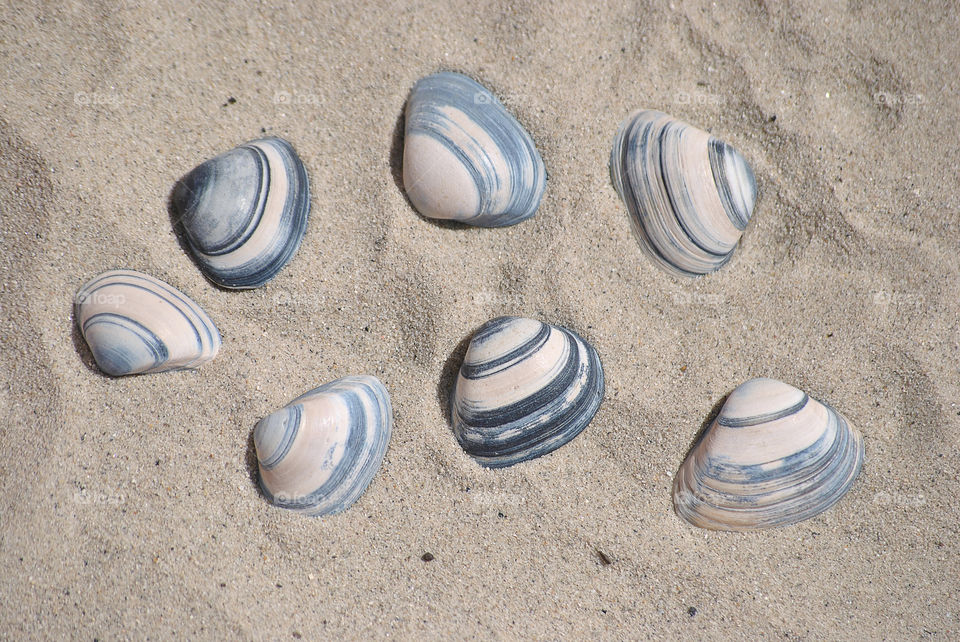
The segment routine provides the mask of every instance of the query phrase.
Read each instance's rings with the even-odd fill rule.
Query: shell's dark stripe
[[[604,386],[602,368],[597,351],[574,334],[561,328],[556,328],[563,333],[568,344],[568,355],[563,367],[555,378],[535,394],[514,404],[489,411],[476,412],[460,409],[462,444],[472,456],[490,459],[481,463],[491,467],[501,467],[542,455],[570,441],[588,425],[600,404]],[[488,428],[496,428],[498,435],[507,432],[530,423],[528,430],[518,430],[515,436],[499,439],[490,435]],[[572,402],[566,399],[567,392],[575,385],[580,385],[580,390]],[[579,345],[583,347],[585,360],[581,361]]]
[[[730,496],[732,501],[755,502],[751,497],[765,495],[771,491],[771,481],[776,481],[776,487],[790,485],[818,470],[820,465],[827,461],[832,452],[836,450],[839,440],[834,432],[825,431],[811,445],[776,462],[776,467],[771,466],[774,462],[752,465],[738,465],[716,458],[709,459],[701,469],[701,477],[727,483],[736,483],[739,487],[747,489],[756,487],[756,492],[752,493],[747,490],[740,492],[735,496]],[[785,476],[784,471],[793,471]],[[825,457],[824,451],[828,451]]]
[[[220,343],[219,331],[215,327],[207,314],[196,304],[185,295],[174,288],[158,280],[151,280],[142,275],[134,273],[125,273],[124,276],[129,279],[136,279],[147,284],[142,286],[126,282],[121,285],[128,287],[134,287],[158,295],[154,288],[161,287],[166,296],[167,302],[170,303],[170,299],[177,301],[180,305],[171,305],[188,323],[194,332],[198,347],[202,352],[204,345],[204,339],[201,335],[201,329],[207,340],[207,346],[211,347]],[[184,308],[192,312],[195,318],[191,318],[184,310]]]
[[[827,405],[829,426],[819,441],[833,438],[825,452],[814,453],[816,444],[805,451],[812,463],[805,467],[797,467],[796,463],[802,463],[803,457],[796,461],[785,460],[779,471],[782,477],[776,478],[776,471],[755,488],[755,492],[748,492],[742,496],[713,488],[709,465],[705,472],[689,474],[685,466],[683,475],[677,479],[677,487],[686,488],[693,494],[688,495],[689,505],[679,502],[677,506],[683,514],[693,521],[698,521],[698,506],[705,505],[717,510],[730,513],[736,522],[747,521],[754,528],[786,525],[796,523],[817,515],[834,505],[849,489],[862,466],[863,454],[862,441],[849,427],[844,418]],[[775,494],[788,488],[797,488],[795,496],[785,499]],[[730,523],[710,522],[723,529],[730,527]],[[789,470],[791,466],[797,469],[794,473],[784,475],[783,470]],[[761,490],[765,482],[767,491]]]
[[[351,429],[344,447],[343,459],[336,463],[330,476],[321,486],[306,496],[289,498],[274,496],[264,489],[268,499],[280,507],[322,514],[331,514],[341,512],[351,505],[361,495],[372,480],[373,474],[383,458],[390,436],[390,405],[382,385],[351,378],[350,384],[345,386],[345,380],[339,380],[320,387],[298,399],[320,392],[328,391],[337,393],[347,405]],[[382,431],[371,430],[371,426],[384,425],[388,428]],[[371,436],[376,437],[374,442],[366,443]],[[365,404],[362,397],[367,398],[371,403]]]
[[[261,285],[274,276],[289,261],[299,248],[306,231],[310,205],[308,179],[305,167],[289,144],[281,140],[282,145],[280,149],[284,159],[283,166],[287,174],[288,189],[284,206],[284,211],[287,215],[283,218],[281,226],[276,230],[271,246],[279,249],[269,255],[243,265],[239,269],[250,273],[250,278],[231,277],[234,282],[243,287],[253,287]]]
[[[477,379],[493,375],[512,365],[528,358],[542,348],[549,338],[551,331],[550,325],[542,324],[540,329],[532,338],[497,358],[492,360],[473,364],[464,363],[461,368],[461,375],[466,379]],[[488,332],[479,337],[475,336],[474,341],[482,343],[492,333]]]
[[[272,249],[265,254],[239,265],[228,268],[214,268],[204,263],[200,265],[202,271],[215,282],[234,288],[252,288],[261,286],[271,279],[288,263],[299,248],[306,231],[310,208],[309,185],[305,167],[290,144],[282,139],[271,139],[283,158],[283,170],[287,172],[288,189],[281,219],[272,241],[268,246]],[[257,214],[261,216],[266,200],[263,196]],[[257,232],[254,226],[250,234]],[[268,174],[265,180],[271,180]]]
[[[715,259],[722,259],[728,256],[730,252],[717,252],[703,245],[692,232],[689,225],[692,221],[696,221],[698,216],[690,199],[690,189],[687,185],[680,167],[679,151],[685,125],[675,122],[668,122],[662,126],[658,134],[659,162],[660,179],[669,200],[670,212],[662,212],[664,216],[670,215],[687,240],[704,253],[713,258],[709,260],[712,265]],[[689,253],[670,237],[671,243],[678,253]]]
[[[754,504],[738,505],[707,495],[698,499],[719,509],[734,514],[749,515],[749,520],[757,527],[782,526],[799,522],[820,514],[838,502],[841,497],[849,490],[862,466],[863,454],[862,441],[850,431],[844,422],[836,451],[829,461],[830,466],[819,473],[814,482],[790,499],[760,503],[759,499]]]
[[[257,169],[257,179],[256,200],[251,211],[247,212],[235,212],[237,216],[244,216],[244,224],[238,227],[237,232],[214,245],[205,244],[197,249],[207,256],[220,256],[228,254],[239,248],[258,232],[271,182],[271,171],[268,160],[263,151],[254,145],[246,144],[229,153],[247,152],[254,156]],[[200,179],[206,182],[212,180],[210,176],[204,176]],[[198,170],[206,166],[201,164]]]
[[[532,216],[539,205],[545,179],[545,174],[540,157],[528,133],[491,92],[468,77],[453,72],[443,72],[420,79],[412,95],[412,108],[409,117],[408,129],[431,136],[462,161],[475,183],[480,200],[478,214],[467,222],[477,225],[495,227],[514,224]],[[507,163],[507,173],[513,187],[510,200],[500,215],[492,211],[495,204],[487,195],[499,193],[504,184],[494,164],[481,143],[441,112],[443,106],[453,106],[462,112],[489,136]],[[465,138],[470,144],[461,148],[461,143]]]
[[[474,161],[475,155],[485,156],[479,141],[465,132],[460,125],[451,121],[432,104],[424,102],[412,117],[412,125],[419,133],[427,135],[439,143],[458,159],[470,175],[476,188],[479,201],[477,219],[483,216],[491,210],[490,194],[492,189],[496,189],[497,179],[495,174],[488,169],[493,166],[489,161],[479,164]],[[453,142],[453,136],[469,139],[471,143],[470,150],[472,154],[467,154],[467,149]],[[450,133],[455,128],[460,134]]]
[[[740,189],[741,176],[727,176],[726,163],[728,159],[736,160],[736,153],[730,145],[718,139],[711,137],[708,144],[708,154],[712,172],[724,210],[732,224],[741,232],[745,229],[751,215],[743,201],[742,190],[738,189],[735,197],[732,187],[736,185]],[[736,166],[740,166],[740,162],[735,162]]]
[[[509,429],[511,423],[528,421],[531,415],[542,413],[551,402],[555,402],[576,380],[580,367],[578,350],[575,345],[568,345],[566,359],[556,376],[533,394],[508,405],[486,410],[473,410],[468,407],[459,409],[461,419],[468,426],[475,429],[498,428],[497,432]]]
[[[809,400],[809,396],[804,393],[800,401],[789,407],[775,411],[759,415],[735,419],[725,417],[721,414],[717,419],[718,423],[727,427],[736,428],[753,426],[781,419],[799,412],[805,407]]]
[[[697,274],[675,267],[659,249],[650,236],[646,225],[654,225],[653,214],[640,206],[641,198],[652,203],[653,196],[649,180],[644,176],[636,176],[637,168],[627,160],[632,156],[639,158],[647,158],[649,133],[653,123],[636,118],[625,125],[619,143],[616,162],[618,168],[614,179],[623,200],[627,207],[631,225],[644,250],[660,263],[671,268],[692,276]],[[638,190],[642,192],[643,196],[638,196]]]
[[[111,325],[119,327],[133,335],[142,342],[143,346],[151,356],[153,360],[153,364],[150,368],[160,365],[168,359],[169,353],[165,344],[151,331],[141,324],[127,317],[112,313],[101,313],[90,316],[84,323],[82,329],[84,335],[93,325]],[[95,355],[99,357],[98,364],[113,373],[129,373],[132,369],[132,365],[125,357],[122,345],[120,350],[111,350]],[[108,363],[100,364],[101,359],[106,359]]]
[[[284,432],[283,437],[269,458],[259,462],[260,466],[266,470],[270,470],[286,457],[299,432],[302,419],[302,406],[298,404],[294,404],[283,409],[285,415],[284,420]]]
[[[205,332],[212,341],[212,335],[206,323],[207,319],[203,318],[196,319],[191,317],[185,313],[182,307],[173,304],[164,297],[160,296],[174,311],[186,320],[187,324],[193,331],[195,340],[198,350],[203,351],[204,348],[203,341],[198,328],[198,324],[204,327]],[[156,283],[139,276],[133,275],[126,275],[130,278],[136,278],[148,284],[146,286],[128,282],[122,282],[122,287],[129,287],[148,292],[154,296],[159,296],[155,289]],[[175,299],[185,306],[194,311],[196,306],[189,305],[182,294],[172,290],[172,288],[166,291],[167,295]],[[98,288],[91,289],[89,294],[93,294]],[[152,336],[156,336],[151,331],[147,330]],[[131,319],[131,323],[135,323]],[[156,340],[160,341],[158,337]]]
[[[619,193],[627,208],[633,230],[640,242],[641,248],[655,260],[668,269],[692,277],[699,276],[701,272],[688,270],[675,264],[659,246],[660,242],[668,243],[678,254],[687,254],[666,231],[661,217],[666,214],[641,207],[641,203],[657,203],[655,188],[645,170],[645,162],[631,163],[630,158],[647,159],[650,152],[650,142],[653,137],[653,123],[644,112],[625,126],[615,151],[618,167],[614,179]],[[676,210],[668,190],[661,155],[648,159],[657,162],[656,172],[662,189],[668,200],[662,206],[671,210],[670,216],[676,217]],[[717,259],[711,260],[709,270],[719,269],[732,258],[732,254],[711,254]],[[656,230],[658,240],[654,242],[652,230]],[[657,136],[662,137],[667,128],[662,128]]]
[[[153,288],[160,288],[166,294],[166,298],[179,302],[182,306],[175,306],[180,314],[186,319],[195,332],[199,347],[202,352],[205,337],[209,348],[220,345],[221,339],[219,332],[206,312],[184,294],[172,286],[157,279],[152,280],[139,273],[124,271],[122,276],[128,279],[135,279],[148,284],[139,288],[156,293]],[[196,317],[191,319],[184,309],[188,310]],[[123,282],[124,287],[132,284]]]
[[[505,443],[501,449],[491,444],[486,454],[475,453],[485,467],[498,468],[539,457],[553,451],[569,442],[583,431],[591,422],[601,403],[604,391],[604,377],[598,354],[592,347],[584,343],[587,352],[586,377],[580,392],[573,402],[567,406],[565,410],[546,421],[542,430],[523,439]]]

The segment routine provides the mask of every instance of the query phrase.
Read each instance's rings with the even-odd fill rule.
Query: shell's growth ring
[[[484,227],[496,227],[516,224],[534,215],[544,191],[546,176],[542,160],[529,134],[492,93],[469,77],[454,72],[440,72],[421,79],[412,90],[406,106],[403,163],[404,188],[412,204],[421,215],[436,219],[447,219]]]
[[[305,233],[310,206],[308,180],[305,168],[292,146],[283,139],[272,137],[250,142],[202,163],[177,182],[171,197],[171,206],[197,263],[205,275],[213,282],[225,288],[244,289],[259,287],[273,278],[291,259],[299,247]]]
[[[363,375],[345,377],[323,385],[293,400],[286,406],[262,419],[254,428],[254,440],[259,466],[261,487],[266,498],[274,505],[312,515],[328,515],[344,511],[361,496],[379,469],[392,433],[392,410],[388,392],[376,377]]]
[[[158,372],[195,367],[215,357],[221,345],[221,337],[212,320],[195,302],[175,288],[149,275],[129,270],[115,270],[103,273],[87,283],[78,291],[75,301],[75,319],[100,369],[111,376]]]
[[[454,433],[461,446],[482,465],[495,468],[508,466],[544,455],[567,443],[585,429],[599,408],[604,392],[603,370],[597,351],[573,331],[534,320],[514,317],[500,317],[487,322],[472,337],[457,379],[452,411]]]
[[[696,276],[716,271],[729,260],[752,214],[756,196],[756,185],[753,172],[741,154],[728,144],[695,127],[657,111],[639,110],[631,114],[621,125],[615,138],[610,160],[611,180],[627,208],[632,227],[642,249],[659,265],[674,275]]]
[[[693,525],[707,529],[740,531],[782,526],[802,521],[827,510],[849,490],[861,467],[864,454],[862,438],[838,412],[789,385],[773,379],[753,379],[743,384],[731,393],[714,422],[709,426],[681,466],[674,482],[674,505],[677,513]]]

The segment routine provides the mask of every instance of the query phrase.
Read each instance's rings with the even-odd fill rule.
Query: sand
[[[956,133],[960,127],[960,11],[955,3],[625,3],[445,3],[181,7],[179,3],[127,1],[8,6],[0,19],[0,624],[0,637],[20,639],[629,638],[956,639],[960,632],[960,372],[960,157]],[[864,434],[865,468],[850,493],[830,511],[794,527],[747,534],[705,532],[685,524],[671,509],[671,480],[697,431],[726,393],[754,375],[780,378],[837,407]],[[598,348],[608,389],[598,415],[582,435],[552,455],[505,470],[483,470],[459,448],[446,422],[446,392],[465,338],[483,321],[503,314],[530,316],[574,328]],[[715,276],[679,281],[642,255],[608,177],[607,156],[619,122],[638,107],[661,109],[710,131],[740,148],[758,175],[759,201],[735,258]],[[466,72],[493,89],[532,133],[550,176],[536,217],[512,228],[487,230],[433,223],[412,212],[400,187],[400,119],[406,95],[417,78],[442,68]],[[174,182],[200,161],[265,132],[292,140],[307,165],[313,192],[311,220],[300,252],[273,282],[256,291],[228,292],[209,284],[177,242],[166,206]],[[393,395],[396,429],[382,468],[361,500],[341,516],[314,520],[267,505],[256,486],[250,435],[259,418],[317,384],[355,372],[379,376]],[[210,313],[224,336],[219,357],[195,371],[112,379],[99,374],[72,320],[72,297],[80,285],[103,270],[122,267],[145,271],[185,291]]]

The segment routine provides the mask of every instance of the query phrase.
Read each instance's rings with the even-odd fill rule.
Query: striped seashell
[[[403,165],[403,180],[406,193],[417,212],[429,218],[454,220],[476,226],[496,227],[516,224],[534,215],[544,192],[546,175],[542,160],[530,136],[492,93],[469,77],[454,72],[439,72],[417,81],[406,105]]]
[[[610,164],[612,182],[625,205],[635,234],[643,251],[667,271],[679,275],[696,276],[716,271],[729,260],[752,214],[756,195],[756,185],[753,172],[741,154],[728,144],[695,127],[657,111],[640,110],[632,113],[621,125],[614,141]]]
[[[604,392],[603,370],[597,351],[573,331],[534,320],[514,317],[501,317],[489,321],[479,328],[470,341],[455,387],[452,414],[454,433],[461,446],[482,465],[493,468],[505,467],[549,453],[570,441],[585,429],[599,408]]]
[[[262,419],[255,427],[254,439],[259,465],[261,488],[268,501],[277,506],[313,515],[326,515],[342,512],[352,505],[365,490],[380,467],[392,433],[392,410],[388,392],[378,378],[363,375],[345,377],[323,385],[295,399],[286,406]]]
[[[693,525],[708,529],[738,531],[784,526],[810,518],[828,509],[849,490],[862,465],[864,452],[862,438],[838,412],[789,385],[773,379],[753,379],[743,384],[731,393],[716,418],[691,450],[675,478],[673,495],[676,512]]]
[[[310,206],[308,180],[305,168],[291,145],[283,139],[271,137],[247,143],[203,163],[184,176],[176,185],[171,196],[171,206],[196,261],[207,278],[224,288],[245,289],[259,287],[273,278],[291,259],[299,247],[305,233]]]
[[[76,321],[100,369],[111,376],[158,372],[195,367],[215,357],[221,345],[221,337],[212,320],[194,301],[173,287],[149,275],[129,270],[113,270],[101,274],[84,285],[76,295],[74,312]]]

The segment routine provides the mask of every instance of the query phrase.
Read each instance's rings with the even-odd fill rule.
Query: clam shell
[[[716,271],[729,260],[752,214],[756,193],[756,185],[753,172],[741,154],[728,144],[695,127],[657,111],[640,110],[632,113],[621,125],[614,141],[610,164],[612,182],[627,208],[632,227],[642,249],[663,268],[674,274],[695,276]]]
[[[470,341],[455,387],[452,412],[454,433],[461,446],[482,465],[494,468],[505,467],[549,453],[568,442],[585,429],[599,408],[604,392],[603,370],[597,351],[573,331],[526,318],[502,317],[489,321],[479,328]]]
[[[530,136],[492,93],[469,77],[454,72],[440,72],[421,79],[412,90],[406,106],[403,166],[403,180],[406,193],[416,210],[424,216],[436,219],[450,219],[481,227],[496,227],[516,224],[534,215],[544,191],[546,176],[542,160]]]
[[[221,347],[221,337],[212,320],[195,302],[175,288],[149,275],[129,270],[107,271],[88,282],[78,291],[75,301],[75,319],[100,369],[111,376],[157,372],[194,367],[212,359]]]
[[[299,247],[305,232],[310,206],[308,180],[305,168],[290,143],[280,138],[272,137],[250,142],[202,163],[177,182],[171,197],[171,206],[196,261],[203,272],[211,281],[225,288],[244,289],[259,287],[274,277],[291,259]]]
[[[674,482],[674,504],[677,513],[693,525],[707,529],[740,531],[782,526],[802,521],[827,510],[849,490],[862,465],[864,450],[861,436],[839,413],[788,384],[772,379],[752,379],[731,392],[718,415],[693,448],[680,468]]]
[[[259,466],[261,487],[266,498],[274,505],[312,515],[324,515],[342,512],[354,503],[365,490],[381,465],[392,431],[392,411],[388,392],[378,378],[363,375],[345,377],[323,385],[293,400],[286,406],[262,419],[255,427],[254,440]]]

